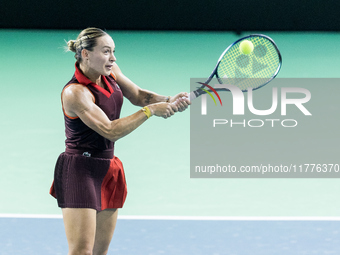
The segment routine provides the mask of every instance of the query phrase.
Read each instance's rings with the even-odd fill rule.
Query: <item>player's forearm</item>
[[[102,133],[101,135],[110,140],[114,142],[123,137],[129,134],[139,127],[141,125],[148,119],[147,115],[142,111],[144,110],[139,110],[139,111],[129,116],[109,122],[111,123],[106,127],[102,127]]]
[[[145,106],[155,103],[163,102],[167,102],[171,99],[167,96],[165,96],[159,95],[153,92],[145,90],[140,90],[138,97],[139,100],[138,101],[137,105],[142,107]]]

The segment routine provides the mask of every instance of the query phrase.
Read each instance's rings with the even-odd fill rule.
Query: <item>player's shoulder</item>
[[[81,95],[89,92],[89,89],[85,86],[81,84],[77,83],[71,83],[64,87],[63,91],[63,95]]]
[[[62,92],[62,97],[65,99],[72,100],[70,99],[75,100],[90,96],[92,97],[92,94],[89,89],[85,86],[81,84],[77,83],[71,83],[64,87],[63,91]]]

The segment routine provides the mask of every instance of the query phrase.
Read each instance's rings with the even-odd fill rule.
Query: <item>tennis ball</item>
[[[254,47],[251,41],[247,40],[243,40],[240,44],[239,49],[240,47],[240,51],[244,54],[249,54],[253,51]]]

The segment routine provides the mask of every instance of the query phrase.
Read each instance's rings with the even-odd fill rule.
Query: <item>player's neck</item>
[[[91,69],[84,65],[83,65],[80,63],[79,67],[81,71],[82,71],[84,75],[94,83],[100,86],[102,86],[102,80],[101,75],[92,71],[91,70]]]

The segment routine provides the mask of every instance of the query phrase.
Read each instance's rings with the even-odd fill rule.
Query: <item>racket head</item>
[[[276,77],[280,70],[282,65],[282,57],[278,48],[274,41],[268,36],[261,34],[253,34],[239,39],[232,44],[222,53],[212,74],[209,78],[206,83],[210,81],[215,74],[220,84],[227,83],[232,84],[238,87],[244,92],[251,88],[254,90],[262,87]],[[241,52],[239,48],[240,44],[243,40],[248,40],[252,42],[254,47],[253,51],[250,54],[246,55]]]
[[[209,78],[205,82],[207,85],[215,75],[219,83],[230,84],[237,86],[245,93],[250,87],[254,90],[262,87],[267,84],[276,77],[280,70],[282,65],[282,56],[275,42],[268,36],[261,34],[252,34],[239,39],[225,49],[219,58],[215,67]],[[239,48],[240,44],[243,40],[248,40],[252,42],[254,47],[253,51],[250,54],[246,55],[241,52]],[[189,96],[190,100],[192,100],[207,92],[201,89],[207,86],[203,85],[196,90],[191,92]],[[221,89],[216,89],[216,91],[229,90],[225,88]],[[212,91],[209,88],[208,91]]]

